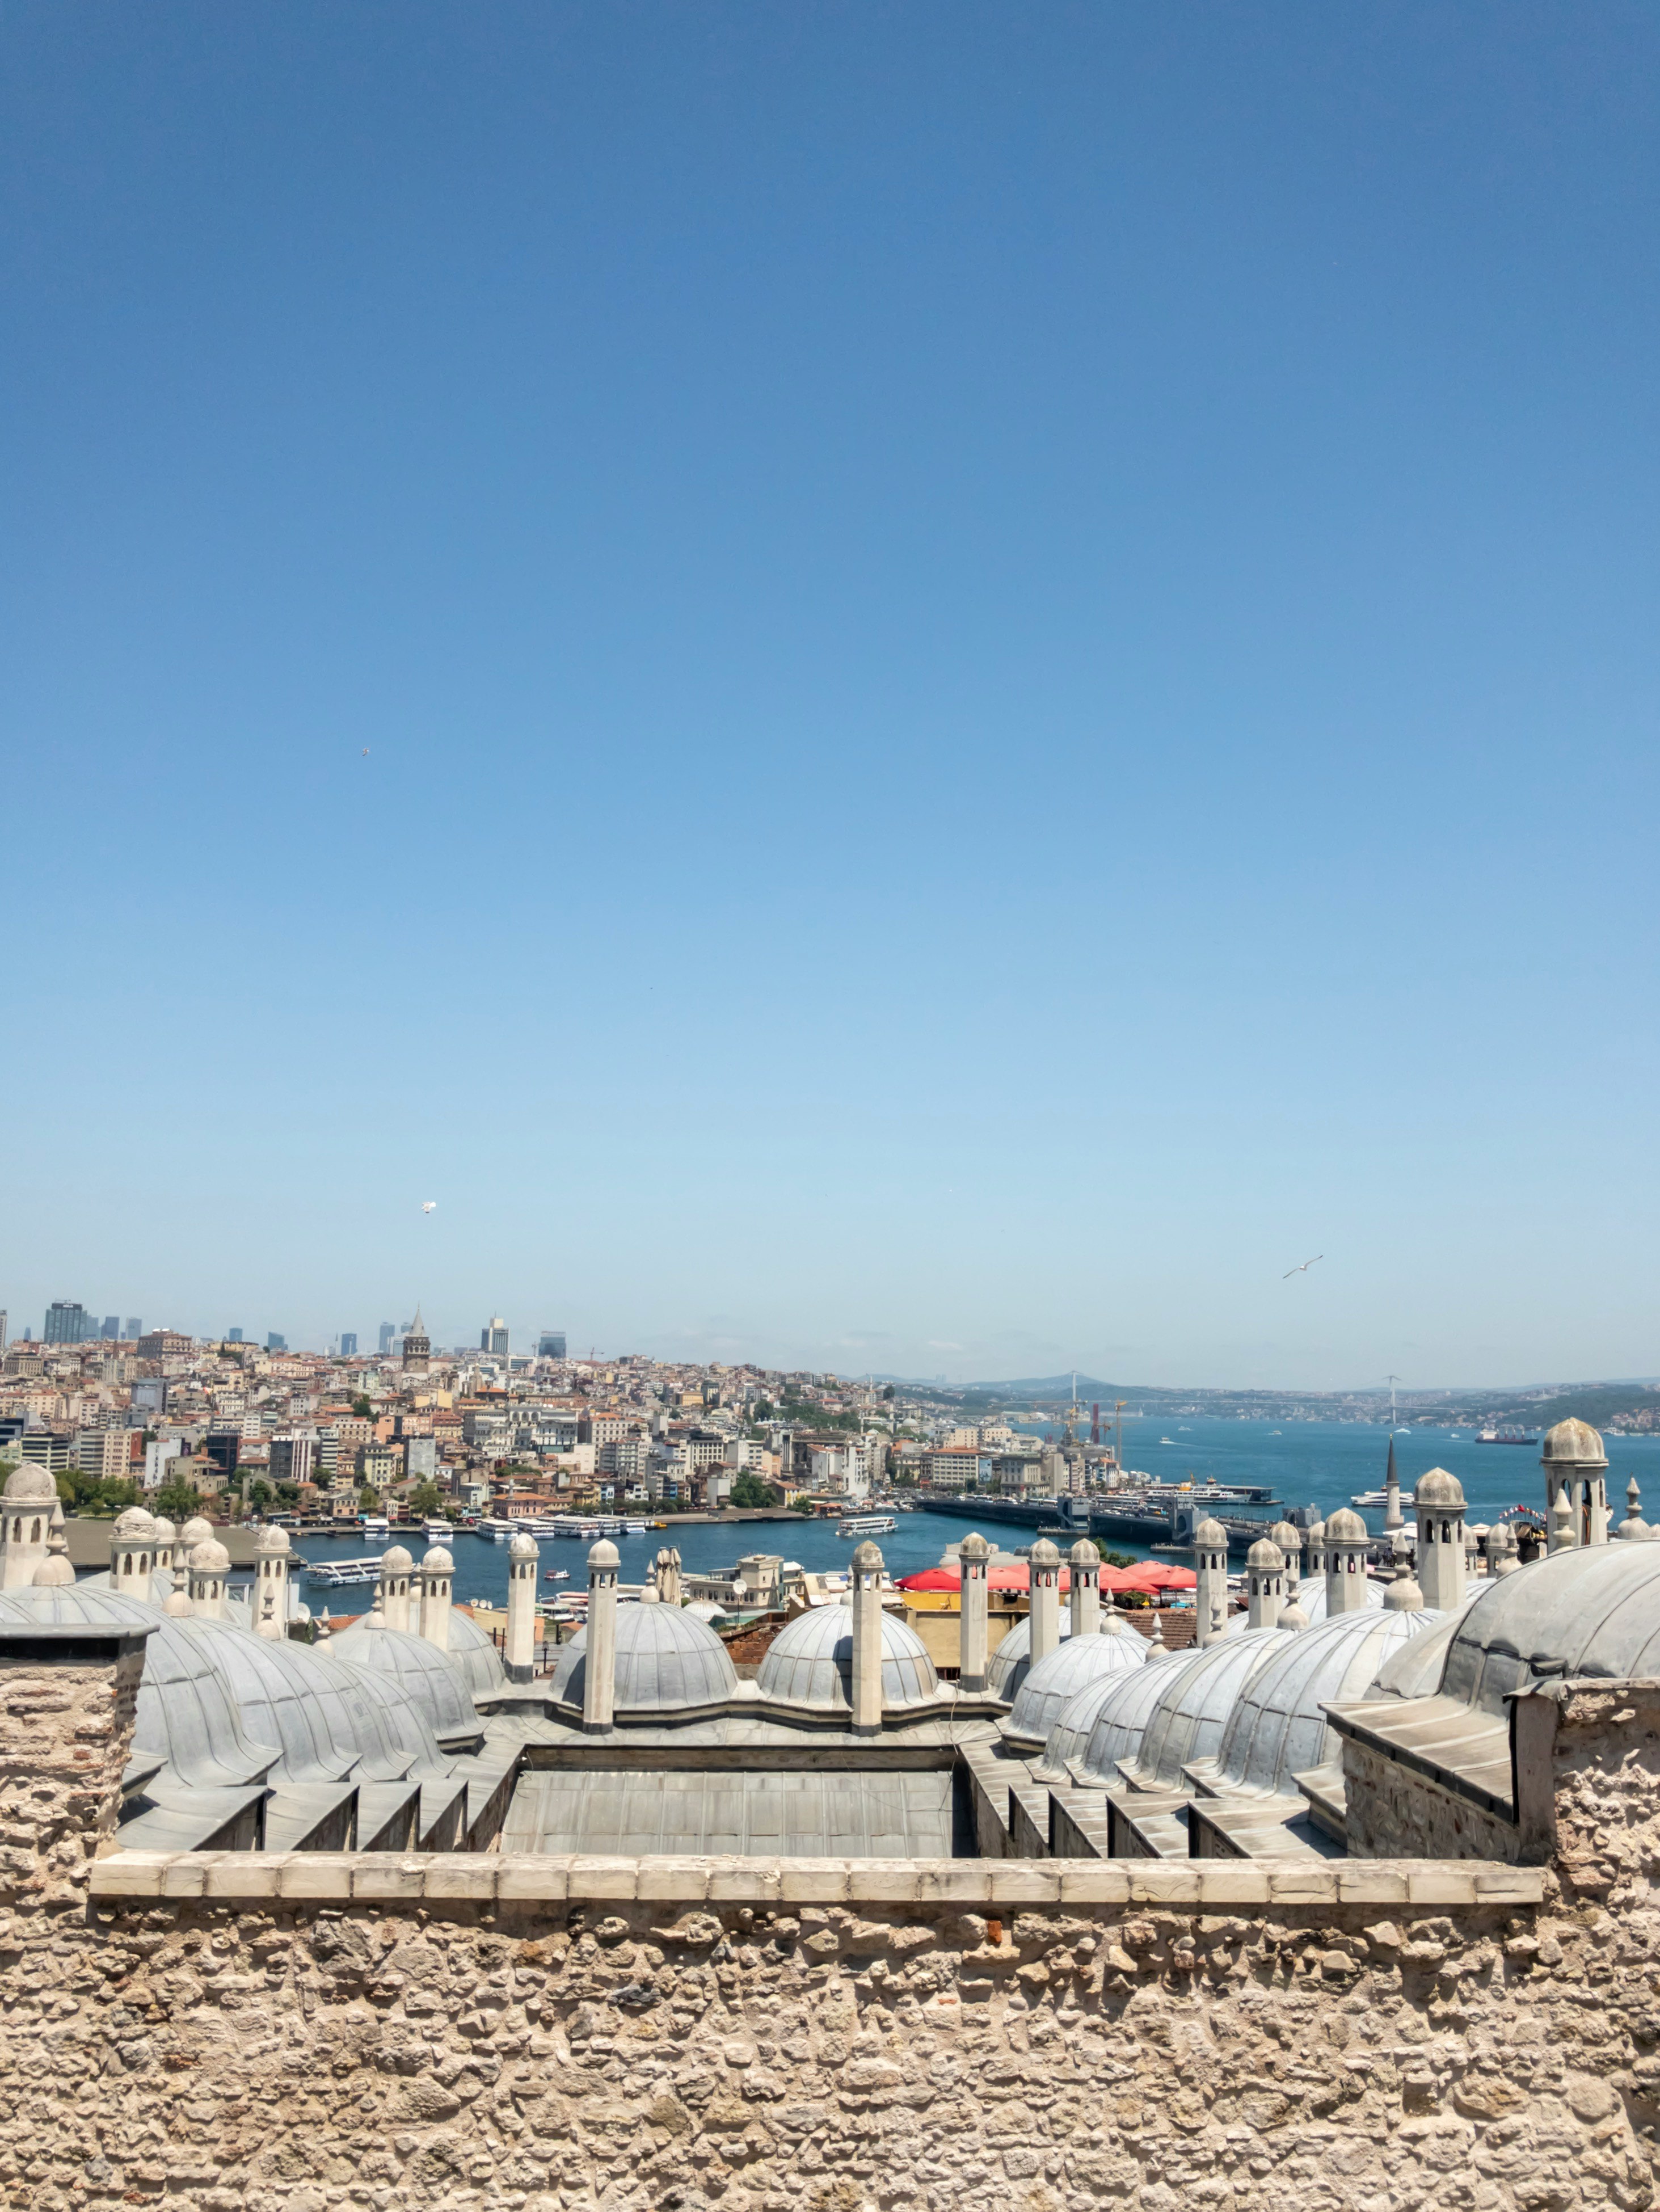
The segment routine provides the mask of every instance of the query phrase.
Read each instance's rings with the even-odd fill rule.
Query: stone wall
[[[1563,1822],[1576,1872],[1448,1863],[571,1861],[472,1856],[203,1854],[159,1858],[100,1850],[131,1693],[117,1665],[0,1674],[9,1889],[0,1910],[0,2201],[21,2212],[154,2204],[168,2212],[1560,2212],[1652,2205],[1660,2109],[1660,1910],[1650,1898],[1657,1796],[1647,1755],[1614,1774],[1590,1747],[1627,1706],[1564,1705],[1562,1740],[1584,1751]]]
[[[1458,1857],[1513,1860],[1518,1856],[1516,1827],[1419,1772],[1404,1774],[1400,1765],[1352,1737],[1342,1745],[1347,1848],[1366,1856]]]

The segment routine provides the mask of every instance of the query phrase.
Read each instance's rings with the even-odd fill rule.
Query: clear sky
[[[438,1341],[562,1325],[576,1346],[972,1378],[1055,1371],[1194,1383],[1502,1382],[1660,1372],[1655,1294],[1660,16],[1650,4],[821,4],[9,3],[0,22],[0,821],[4,860],[0,1295],[16,1333],[58,1295],[189,1329],[282,1329],[297,1344],[424,1311]]]

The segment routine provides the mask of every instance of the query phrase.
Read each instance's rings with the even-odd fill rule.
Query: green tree
[[[745,1471],[738,1475],[731,1487],[728,1501],[736,1507],[752,1509],[777,1505],[782,1503],[781,1493],[751,1472]]]
[[[199,1515],[203,1503],[198,1492],[184,1479],[175,1476],[161,1486],[153,1496],[152,1510],[179,1526],[185,1521]]]
[[[353,1397],[351,1403],[351,1410],[354,1416],[359,1419],[374,1419],[374,1408],[372,1401],[368,1396],[360,1393]]]
[[[380,1492],[372,1486],[365,1484],[360,1490],[358,1500],[360,1510],[368,1512],[378,1510],[380,1504]]]
[[[254,1479],[249,1485],[248,1498],[250,1505],[263,1511],[275,1501],[276,1492],[269,1481],[261,1477]]]
[[[407,1504],[412,1514],[423,1517],[439,1513],[446,1504],[444,1494],[435,1481],[424,1480],[414,1486],[408,1496]]]

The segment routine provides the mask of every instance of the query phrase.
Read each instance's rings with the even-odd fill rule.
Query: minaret
[[[1400,1500],[1399,1481],[1396,1466],[1394,1431],[1392,1427],[1389,1443],[1384,1487],[1385,1491],[1384,1529],[1391,1531],[1403,1525]]]
[[[1198,1522],[1193,1532],[1195,1577],[1195,1641],[1202,1646],[1220,1637],[1226,1621],[1228,1538],[1226,1530],[1216,1519],[1207,1516]]]
[[[147,1601],[150,1595],[149,1576],[156,1562],[157,1538],[155,1520],[144,1508],[135,1506],[122,1511],[112,1526],[110,1546],[111,1588]]]
[[[1070,1580],[1069,1600],[1071,1630],[1073,1638],[1098,1632],[1100,1625],[1100,1554],[1096,1546],[1086,1538],[1077,1540],[1068,1556]]]
[[[1249,1605],[1249,1627],[1253,1630],[1274,1628],[1284,1601],[1285,1556],[1275,1543],[1265,1536],[1251,1545],[1247,1554]]]
[[[227,1547],[211,1537],[196,1545],[191,1555],[189,1571],[191,1610],[194,1618],[226,1620],[226,1591],[230,1564]]]
[[[435,1546],[424,1555],[420,1572],[419,1632],[423,1638],[446,1652],[448,1649],[454,1561],[447,1549]]]
[[[1543,1437],[1541,1454],[1551,1530],[1548,1547],[1552,1551],[1569,1546],[1601,1545],[1608,1540],[1608,1516],[1606,1490],[1607,1461],[1600,1433],[1582,1420],[1570,1419],[1554,1425]],[[1554,1506],[1560,1498],[1567,1506],[1567,1519],[1560,1538]]]
[[[255,1577],[251,1595],[253,1632],[267,1640],[285,1641],[288,1631],[288,1580],[292,1555],[288,1534],[283,1528],[267,1528],[262,1530],[255,1546]]]
[[[1323,1540],[1326,1562],[1326,1611],[1328,1618],[1365,1607],[1368,1601],[1364,1556],[1371,1539],[1364,1522],[1357,1512],[1347,1507],[1336,1510],[1324,1525]]]
[[[588,1555],[589,1599],[586,1632],[586,1653],[583,1671],[583,1730],[589,1735],[609,1735],[614,1722],[618,1553],[616,1545],[603,1537],[593,1546]]]
[[[1039,1538],[1031,1548],[1029,1558],[1030,1668],[1035,1668],[1059,1643],[1059,1596],[1060,1553],[1049,1539]]]
[[[988,1667],[988,1565],[991,1547],[977,1532],[971,1532],[959,1545],[960,1593],[959,1652],[959,1688],[976,1694],[985,1690]]]
[[[401,1545],[392,1545],[381,1555],[380,1586],[386,1628],[406,1632],[410,1628],[410,1595],[413,1562],[410,1553]]]
[[[1426,1608],[1445,1611],[1454,1609],[1462,1602],[1465,1575],[1464,1517],[1465,1502],[1461,1483],[1446,1470],[1433,1468],[1419,1480],[1414,1491],[1418,1533],[1416,1576]]]
[[[884,1563],[880,1550],[868,1539],[856,1547],[851,1563],[852,1599],[852,1729],[856,1735],[873,1735],[880,1732],[883,1705],[882,1685],[882,1615],[880,1583]]]
[[[510,1682],[529,1683],[534,1673],[534,1638],[537,1571],[539,1562],[539,1547],[534,1539],[523,1533],[514,1534],[508,1545],[508,1579],[504,1667]]]

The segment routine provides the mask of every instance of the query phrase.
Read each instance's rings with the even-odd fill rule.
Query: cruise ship
[[[849,1540],[860,1540],[891,1534],[896,1530],[897,1522],[893,1515],[888,1512],[845,1516],[838,1522],[836,1530],[838,1537]]]

